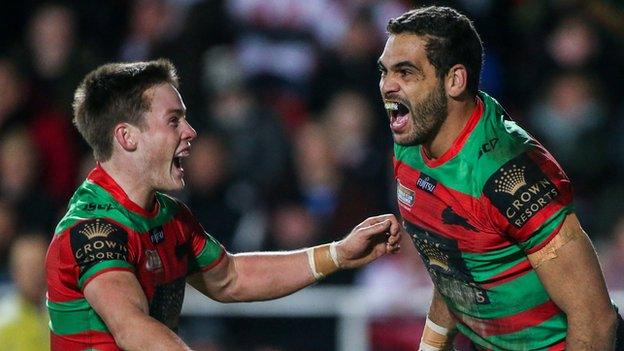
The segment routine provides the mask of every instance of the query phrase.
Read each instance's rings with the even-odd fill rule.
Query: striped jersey
[[[225,255],[225,250],[217,241],[206,233],[187,208],[176,200],[161,193],[156,193],[156,204],[153,211],[147,212],[130,200],[118,184],[98,165],[88,176],[71,198],[67,212],[58,225],[46,256],[46,269],[48,289],[47,302],[50,317],[51,347],[53,351],[95,350],[104,351],[119,350],[108,328],[84,297],[83,290],[97,275],[110,271],[130,271],[136,276],[149,303],[149,314],[175,331],[177,326],[183,300],[186,277],[191,273],[208,270],[218,264]]]
[[[430,159],[421,146],[394,146],[394,169],[397,182],[397,199],[404,224],[432,279],[458,323],[457,328],[483,350],[564,350],[567,324],[565,315],[550,298],[526,256],[545,246],[559,230],[567,214],[572,212],[572,194],[570,181],[552,156],[534,139],[509,118],[498,102],[486,94],[479,92],[475,111],[450,149],[438,159]]]

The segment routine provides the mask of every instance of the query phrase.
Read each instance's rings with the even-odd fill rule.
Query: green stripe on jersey
[[[128,268],[134,271],[134,266],[128,262],[123,260],[107,260],[98,263],[94,265],[86,271],[78,281],[78,288],[82,289],[84,282],[100,271],[111,268]]]
[[[557,228],[564,220],[565,216],[573,212],[573,205],[569,204],[558,211],[549,218],[536,232],[531,235],[531,237],[524,242],[520,244],[526,252],[544,242]]]
[[[206,267],[210,265],[219,258],[222,253],[223,249],[219,243],[210,235],[206,233],[207,239],[200,253],[196,256],[194,260],[189,261],[189,272],[197,272]]]
[[[459,323],[457,325],[457,329],[476,343],[483,347],[496,351],[513,351],[536,350],[544,350],[548,347],[562,341],[565,337],[567,329],[567,322],[565,314],[561,313],[541,323],[531,327],[526,328],[517,332],[491,336],[483,338],[476,334],[470,329]]]
[[[527,259],[525,252],[519,245],[513,244],[504,248],[487,252],[479,253],[462,252],[461,254],[472,276],[477,283],[482,283],[520,263]]]
[[[486,319],[506,317],[535,307],[548,301],[549,297],[538,277],[535,271],[532,270],[519,277],[487,290],[487,294],[490,302],[489,304],[457,304],[449,299],[445,299],[446,303],[457,313],[463,314],[476,319]]]
[[[483,100],[484,106],[483,115],[466,141],[460,152],[456,156],[439,166],[432,168],[426,165],[421,154],[422,145],[408,146],[394,145],[395,156],[397,160],[406,164],[412,168],[418,169],[442,183],[449,188],[476,198],[480,197],[484,186],[488,178],[505,163],[524,152],[535,143],[526,132],[515,123],[507,118],[507,114],[497,101],[483,92],[479,92],[479,97]],[[497,139],[496,146],[490,152],[480,155],[479,151],[483,145],[494,139]]]
[[[138,232],[146,232],[171,220],[179,212],[179,205],[171,198],[161,193],[156,192],[156,199],[160,206],[158,214],[152,218],[147,218],[127,209],[113,198],[113,196],[100,186],[87,180],[77,189],[70,201],[69,208],[65,216],[59,223],[55,230],[56,235],[61,233],[79,221],[90,218],[109,218],[129,228]]]
[[[89,304],[86,299],[79,299],[75,300],[62,302],[54,302],[47,300],[46,304],[49,311],[50,321],[49,326],[51,331],[58,335],[68,335],[91,331],[109,332],[109,331],[102,319],[97,314]]]

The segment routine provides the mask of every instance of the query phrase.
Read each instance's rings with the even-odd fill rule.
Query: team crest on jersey
[[[429,193],[433,193],[435,189],[437,186],[437,180],[434,179],[426,174],[422,172],[421,173],[416,184],[418,188]]]
[[[484,193],[513,226],[520,228],[542,209],[557,198],[560,192],[536,164],[524,153],[504,165],[489,178],[484,187]]]
[[[158,226],[158,227],[151,229],[149,235],[150,235],[150,239],[153,244],[158,244],[164,241],[164,231],[162,226]]]
[[[158,254],[156,250],[149,250],[149,249],[145,251],[146,261],[146,269],[151,272],[162,270],[163,265],[161,259]]]
[[[487,291],[479,286],[475,281],[466,265],[458,246],[457,241],[432,232],[419,227],[408,222],[405,222],[405,227],[421,257],[436,287],[441,294],[462,305],[489,304],[490,302]]]
[[[414,193],[414,191],[401,184],[399,180],[397,183],[397,198],[400,203],[407,206],[411,208],[413,206],[415,198]]]
[[[81,270],[81,274],[97,263],[108,260],[127,260],[128,249],[127,248],[127,232],[115,224],[105,220],[99,219],[92,219],[81,222],[70,230],[70,242],[73,254],[76,261]]]

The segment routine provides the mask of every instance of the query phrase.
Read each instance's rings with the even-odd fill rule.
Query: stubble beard
[[[411,109],[411,118],[413,126],[408,135],[402,141],[395,138],[395,142],[400,145],[407,146],[411,146],[420,145],[432,140],[438,132],[444,121],[446,120],[448,112],[448,103],[443,84],[439,84],[437,88],[430,92],[424,100],[414,105]]]

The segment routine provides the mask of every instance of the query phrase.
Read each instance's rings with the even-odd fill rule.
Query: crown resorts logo
[[[506,170],[504,168],[500,170],[502,174],[501,178],[494,180],[495,186],[494,191],[498,193],[503,192],[513,195],[521,188],[527,185],[525,177],[525,166],[519,167],[514,164],[510,169]]]
[[[108,223],[104,223],[97,219],[94,223],[90,223],[84,226],[79,232],[85,236],[90,240],[99,237],[103,238],[107,238],[109,235],[115,231],[114,227]]]
[[[490,177],[484,187],[484,193],[489,197],[493,204],[507,219],[513,225],[517,228],[521,228],[526,223],[542,209],[555,200],[559,195],[559,191],[538,163],[526,153],[517,157],[503,166]]]

